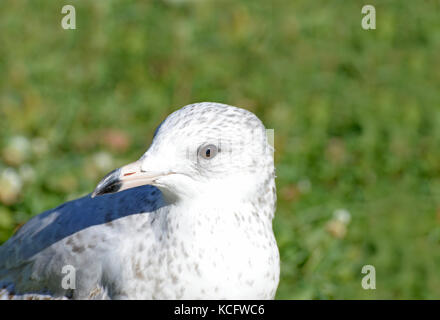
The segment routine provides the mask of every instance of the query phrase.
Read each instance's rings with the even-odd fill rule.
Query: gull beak
[[[149,172],[142,171],[141,166],[141,161],[139,160],[115,170],[107,174],[99,183],[92,194],[92,198],[100,195],[114,193],[128,189],[144,185],[149,185],[153,184],[155,180],[164,174],[153,174]]]

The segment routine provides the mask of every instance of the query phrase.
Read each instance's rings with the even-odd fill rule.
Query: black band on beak
[[[100,195],[114,193],[118,191],[121,187],[122,183],[119,177],[120,177],[120,169],[116,169],[106,175],[97,186],[94,191],[92,195],[92,197],[98,196]]]

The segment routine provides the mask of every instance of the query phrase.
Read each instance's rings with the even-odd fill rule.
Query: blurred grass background
[[[136,159],[147,149],[156,126],[171,112],[187,104],[202,101],[215,101],[243,107],[256,113],[268,128],[275,128],[278,206],[274,227],[281,254],[281,278],[277,298],[282,299],[407,299],[440,298],[440,94],[440,1],[306,1],[205,0],[129,1],[90,1],[8,0],[0,3],[0,244],[8,239],[16,227],[38,213],[90,192],[107,171]],[[378,29],[368,32],[361,28],[361,9],[364,4],[376,5]],[[61,29],[61,7],[66,4],[75,5],[77,30]],[[376,290],[362,290],[362,266],[368,264],[376,267]]]

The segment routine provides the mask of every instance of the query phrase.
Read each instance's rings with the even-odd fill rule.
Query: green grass
[[[42,211],[91,191],[106,171],[140,157],[150,142],[155,128],[170,112],[186,104],[202,101],[216,101],[244,107],[256,113],[268,128],[275,128],[278,206],[274,227],[281,254],[281,279],[277,298],[368,299],[416,299],[440,297],[440,77],[439,66],[440,36],[439,1],[368,1],[377,9],[377,30],[365,31],[360,26],[363,1],[257,1],[253,0],[145,1],[87,1],[11,0],[0,2],[0,173],[9,168],[21,173],[22,187],[15,198],[4,194],[0,207],[0,244],[8,239],[16,226]],[[60,25],[63,4],[74,4],[77,15],[77,30],[63,30]],[[376,290],[363,290],[361,268],[368,263],[376,267]],[[341,223],[332,215],[336,209],[346,209],[352,217],[348,224]],[[31,144],[18,146],[16,136],[24,136]]]

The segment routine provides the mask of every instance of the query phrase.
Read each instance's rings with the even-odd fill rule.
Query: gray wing
[[[150,186],[145,186],[125,191],[93,198],[89,195],[82,198],[65,203],[58,207],[36,216],[28,222],[0,248],[0,299],[5,295],[24,294],[60,296],[69,295],[60,286],[63,275],[61,271],[65,264],[74,264],[79,267],[86,266],[87,272],[81,277],[85,283],[82,284],[83,294],[88,295],[87,291],[102,290],[102,288],[96,288],[97,279],[102,276],[102,264],[111,258],[111,251],[117,245],[122,232],[130,232],[128,224],[120,223],[130,216],[142,214],[144,217],[147,213],[155,211],[164,205],[161,193],[157,188]]]

